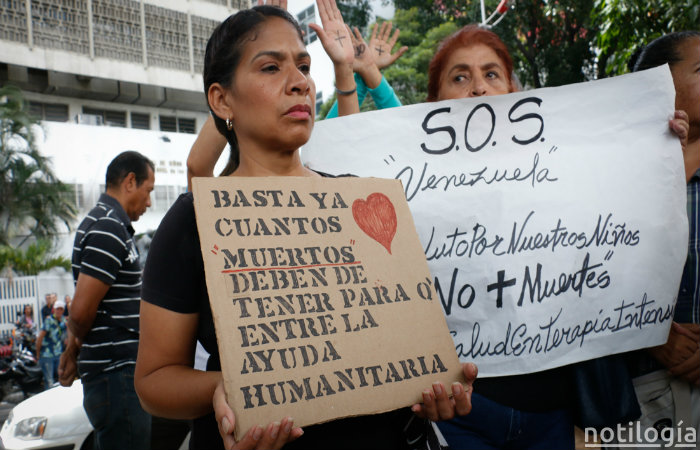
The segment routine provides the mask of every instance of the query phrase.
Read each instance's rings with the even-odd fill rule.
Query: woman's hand
[[[390,65],[394,62],[406,51],[408,47],[403,47],[392,55],[391,51],[399,35],[398,29],[391,35],[391,22],[385,22],[380,25],[374,25],[369,44],[365,42],[358,28],[354,27],[352,31],[348,28],[354,49],[354,54],[353,71],[359,74],[370,89],[374,89],[381,83],[382,77],[380,70]]]
[[[382,77],[381,73],[375,62],[373,53],[365,42],[358,28],[355,26],[352,32],[348,27],[355,55],[352,68],[354,72],[360,75],[367,87],[374,89],[381,83]]]
[[[668,124],[671,131],[678,136],[680,142],[683,155],[686,177],[686,181],[689,181],[690,179],[700,167],[700,155],[692,155],[687,150],[690,125],[689,124],[689,118],[686,112],[681,110],[676,110],[673,117],[669,120]]]
[[[223,382],[223,378],[219,380],[212,400],[219,432],[224,444],[224,449],[235,450],[251,450],[256,449],[273,450],[282,448],[285,444],[294,440],[303,435],[303,429],[293,426],[293,419],[289,416],[278,422],[272,422],[264,428],[257,425],[248,430],[240,441],[236,442],[233,435],[235,424],[235,417],[233,412],[227,404]]]
[[[326,52],[335,65],[347,65],[351,70],[354,59],[355,50],[353,47],[350,33],[344,22],[341,14],[336,4],[335,0],[317,0],[319,15],[321,19],[322,27],[314,23],[310,23],[309,27],[317,33]]]
[[[695,343],[694,351],[678,362],[674,365],[669,367],[669,372],[673,375],[683,379],[696,386],[700,386],[700,325],[689,323],[679,323],[673,322],[672,327],[672,332],[684,336]]]
[[[686,112],[682,110],[676,110],[673,117],[669,121],[669,127],[678,137],[680,141],[682,150],[685,156],[688,142],[689,126],[689,118]]]
[[[392,34],[392,23],[384,21],[381,25],[374,24],[369,43],[369,48],[375,63],[380,70],[386,68],[392,64],[402,55],[408,50],[408,46],[403,46],[398,50],[392,54],[391,52],[398,39],[400,31],[397,27]]]
[[[335,80],[338,97],[338,111],[340,116],[358,113],[359,109],[356,90],[356,85],[353,73],[353,64],[355,51],[349,29],[344,22],[335,0],[317,0],[319,14],[323,27],[313,23],[308,26],[316,32],[326,52],[334,64]]]
[[[348,30],[354,50],[353,71],[361,74],[363,71],[376,66],[373,53],[369,48],[367,44],[364,40],[360,31],[356,26],[351,32],[348,26]]]
[[[451,419],[458,415],[467,415],[471,410],[471,396],[473,389],[472,385],[476,378],[478,373],[477,365],[471,363],[463,363],[462,368],[465,379],[465,384],[454,382],[451,388],[452,392],[452,398],[449,397],[443,384],[440,382],[433,383],[432,389],[426,389],[422,394],[424,403],[413,405],[411,409],[417,416],[434,421]]]
[[[655,347],[648,348],[649,353],[669,370],[672,375],[682,378],[696,385],[700,382],[700,350],[699,346],[700,336],[700,326],[696,324],[680,324],[673,321],[666,344]]]

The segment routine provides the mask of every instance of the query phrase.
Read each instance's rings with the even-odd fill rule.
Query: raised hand
[[[369,43],[369,48],[373,55],[374,62],[380,70],[385,68],[392,64],[402,55],[407,51],[408,47],[403,46],[394,53],[391,52],[401,32],[397,27],[392,34],[392,23],[384,21],[381,25],[375,24],[373,27]]]
[[[309,27],[317,33],[326,52],[335,65],[347,65],[351,70],[355,54],[350,33],[344,22],[341,14],[336,4],[335,0],[317,0],[318,10],[321,19],[322,27],[314,23],[310,23]]]
[[[352,31],[348,28],[354,50],[354,53],[353,71],[359,73],[371,67],[376,65],[374,59],[374,54],[364,40],[361,33],[357,27],[354,27]]]

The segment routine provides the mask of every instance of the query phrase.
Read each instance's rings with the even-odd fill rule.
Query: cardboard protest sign
[[[208,290],[214,319],[228,402],[236,415],[237,436],[254,426],[291,416],[298,427],[343,417],[388,411],[422,401],[420,393],[435,381],[450,383],[462,378],[461,370],[400,183],[396,180],[300,177],[255,178],[225,177],[194,179],[193,191]]]
[[[604,355],[656,345],[666,342],[687,249],[688,236],[683,161],[678,138],[668,130],[668,119],[674,112],[674,86],[667,66],[653,70],[581,84],[495,96],[421,104],[322,121],[316,125],[312,138],[301,152],[307,166],[332,172],[401,179],[460,359],[478,364],[480,377],[534,372]]]

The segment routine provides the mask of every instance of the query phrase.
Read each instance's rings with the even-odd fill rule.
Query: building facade
[[[240,9],[249,7],[252,0],[0,0],[0,85],[14,84],[23,90],[33,113],[43,121],[44,138],[38,143],[43,153],[52,158],[56,175],[64,182],[72,185],[79,218],[92,206],[104,188],[104,172],[109,161],[122,150],[137,150],[147,155],[156,163],[156,183],[151,210],[134,225],[138,233],[155,229],[163,215],[178,195],[186,189],[186,157],[194,139],[209,115],[203,91],[202,70],[205,47],[211,32],[225,18]],[[312,74],[317,84],[317,108],[333,90],[332,66],[314,32],[308,28],[308,23],[316,21],[316,7],[313,0],[289,0],[289,11],[298,18],[306,32],[305,36],[312,59]],[[70,256],[71,231],[66,230],[59,253]]]

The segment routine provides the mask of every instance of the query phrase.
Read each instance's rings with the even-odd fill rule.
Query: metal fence
[[[59,300],[63,300],[65,295],[73,296],[74,290],[72,275],[68,273],[57,273],[45,272],[35,276],[27,276],[7,278],[0,278],[0,337],[5,337],[12,332],[26,305],[31,305],[33,309],[33,318],[38,330],[41,325],[42,319],[40,310],[44,303],[44,296],[49,293],[56,293]]]
[[[19,317],[23,312],[25,305],[32,305],[34,314],[33,320],[35,324],[38,324],[39,312],[39,307],[38,280],[36,276],[26,276],[28,277],[0,278],[0,336],[5,337],[12,332]]]

